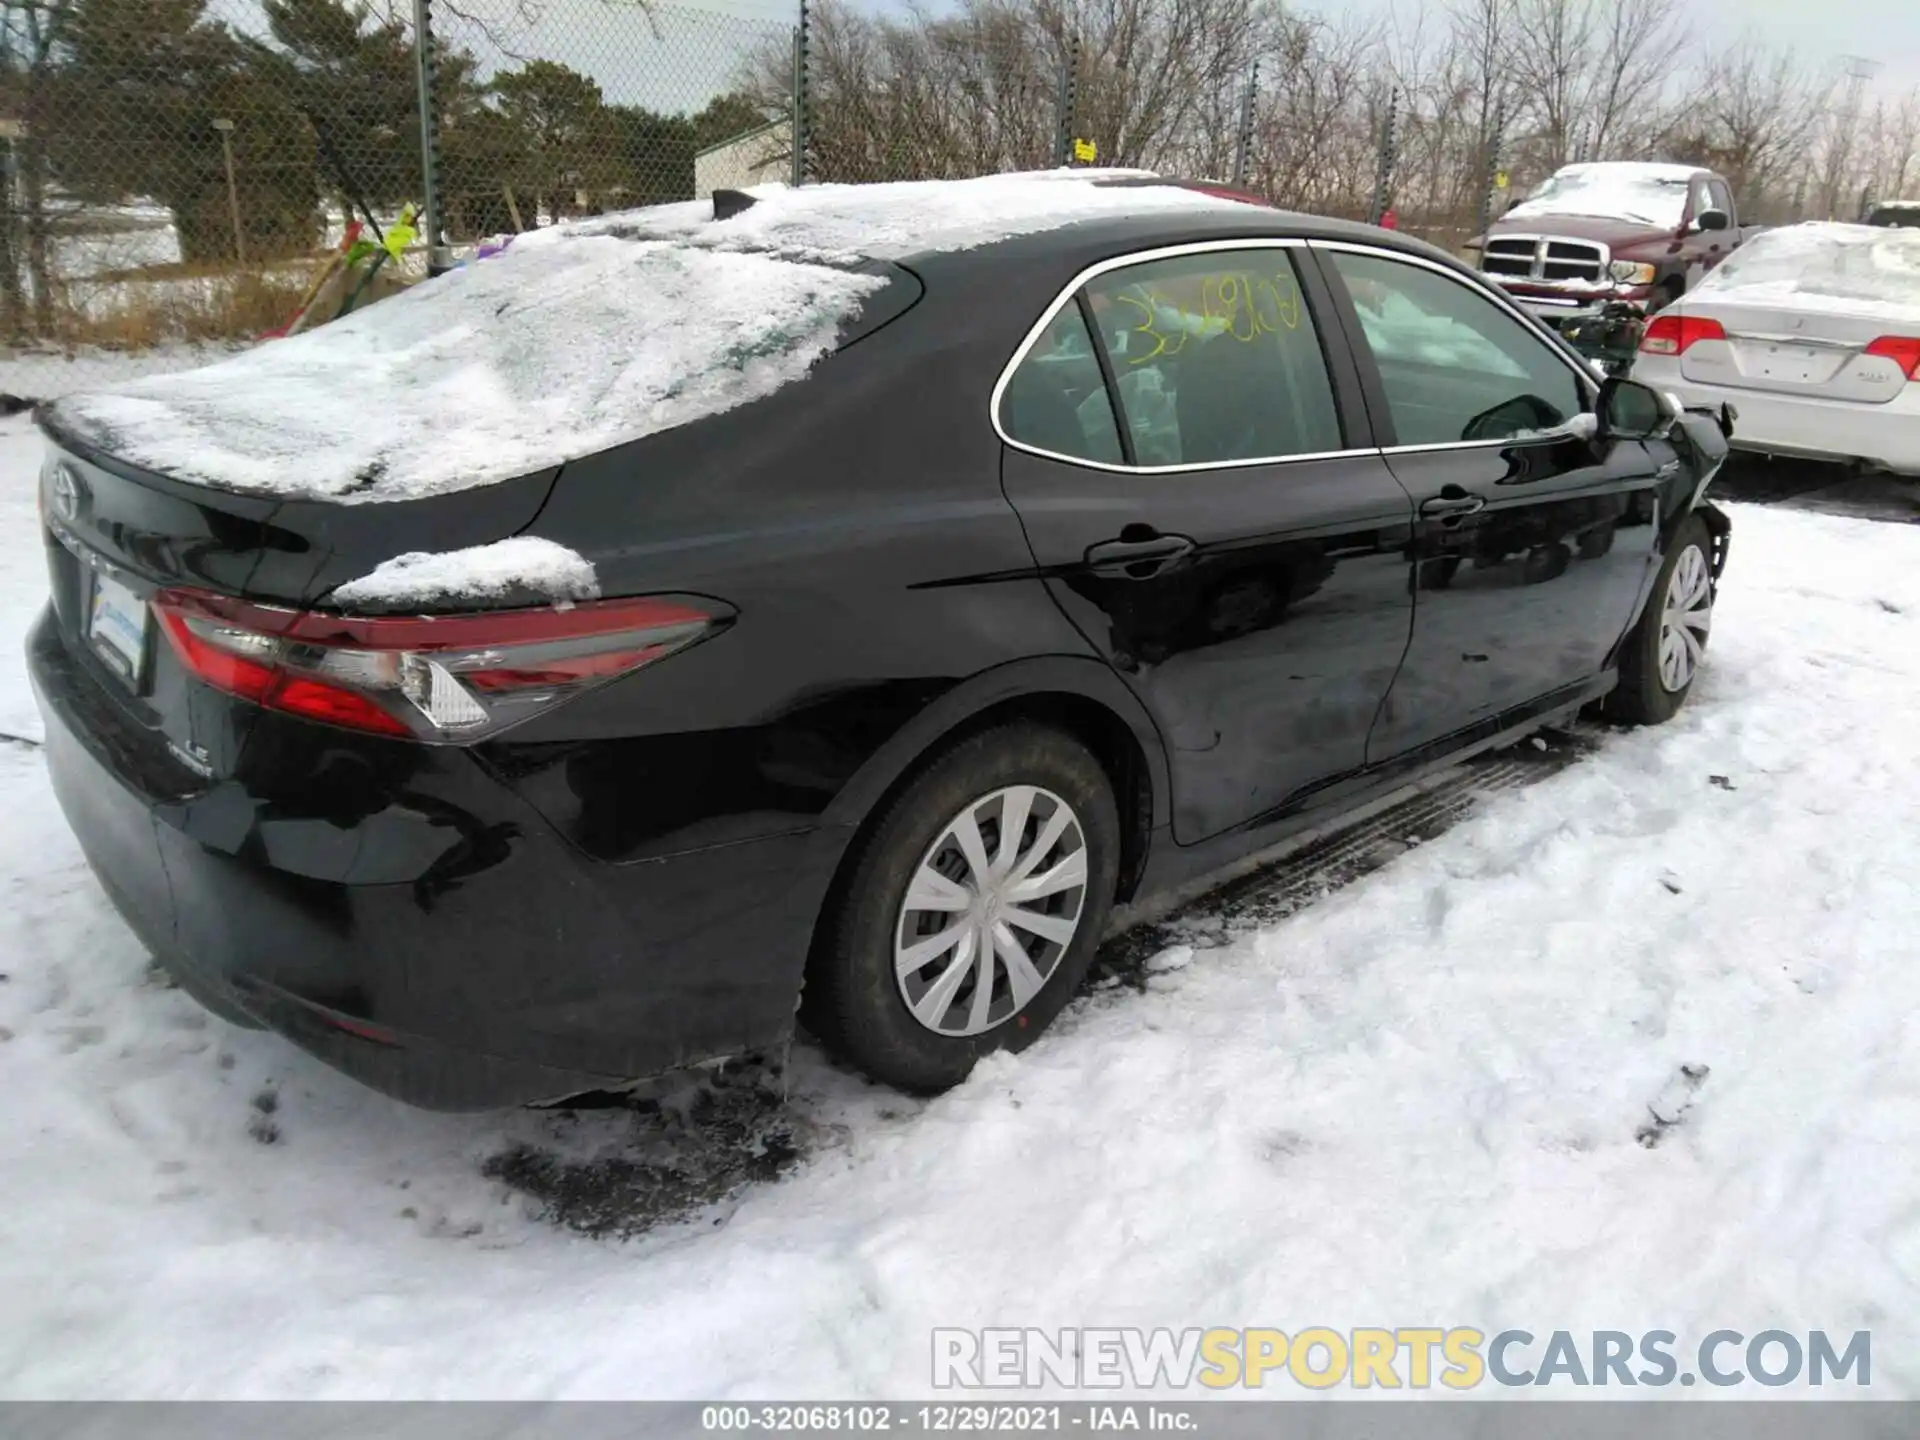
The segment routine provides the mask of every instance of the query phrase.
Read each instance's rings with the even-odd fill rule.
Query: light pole
[[[213,127],[220,133],[224,157],[232,226],[236,249],[236,259],[242,265],[246,261],[241,214],[238,200],[233,157],[230,136],[236,126],[231,119],[222,117],[212,120]]]

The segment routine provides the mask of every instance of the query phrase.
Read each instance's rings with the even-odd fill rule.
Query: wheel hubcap
[[[1665,598],[1659,641],[1659,677],[1664,688],[1671,693],[1687,688],[1703,658],[1711,620],[1713,600],[1710,573],[1705,556],[1697,545],[1689,545],[1681,554],[1670,577]]]
[[[991,1029],[1022,1009],[1044,987],[1075,935],[1083,910],[1088,873],[1085,840],[1078,817],[1063,799],[1040,787],[1012,786],[972,802],[947,824],[914,871],[900,909],[895,942],[896,979],[904,1002],[919,1024],[943,1036],[972,1036]]]

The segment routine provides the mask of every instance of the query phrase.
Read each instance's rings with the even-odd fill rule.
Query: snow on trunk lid
[[[198,370],[62,399],[53,408],[53,424],[110,454],[183,480],[237,492],[348,503],[419,499],[501,481],[734,408],[796,381],[836,345],[840,327],[889,282],[887,274],[654,240],[562,232],[435,280],[322,328]]]

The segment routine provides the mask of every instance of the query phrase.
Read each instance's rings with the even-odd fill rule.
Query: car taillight
[[[1670,356],[1684,353],[1692,344],[1702,340],[1725,340],[1726,334],[1721,323],[1711,318],[1667,313],[1654,316],[1645,328],[1639,349],[1644,353]]]
[[[1907,380],[1911,381],[1916,378],[1916,371],[1920,371],[1920,338],[1893,336],[1883,336],[1875,340],[1866,347],[1864,354],[1893,360],[1901,369]]]
[[[185,669],[210,686],[263,706],[350,729],[437,742],[467,742],[496,733],[595,686],[643,667],[693,643],[731,617],[731,609],[712,601],[679,597],[650,597],[528,609],[417,617],[364,617],[261,606],[197,590],[169,589],[152,600],[162,630]]]

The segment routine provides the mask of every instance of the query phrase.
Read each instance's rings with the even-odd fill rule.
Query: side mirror
[[[1694,221],[1695,228],[1700,231],[1721,231],[1730,228],[1730,216],[1723,210],[1711,208],[1700,211]]]
[[[1522,203],[1524,197],[1517,193],[1510,193],[1502,209],[1503,214],[1512,210]]]
[[[1621,377],[1611,377],[1601,385],[1598,404],[1600,427],[1603,438],[1618,439],[1648,439],[1663,435],[1680,413],[1678,408],[1666,394],[1642,383]]]

